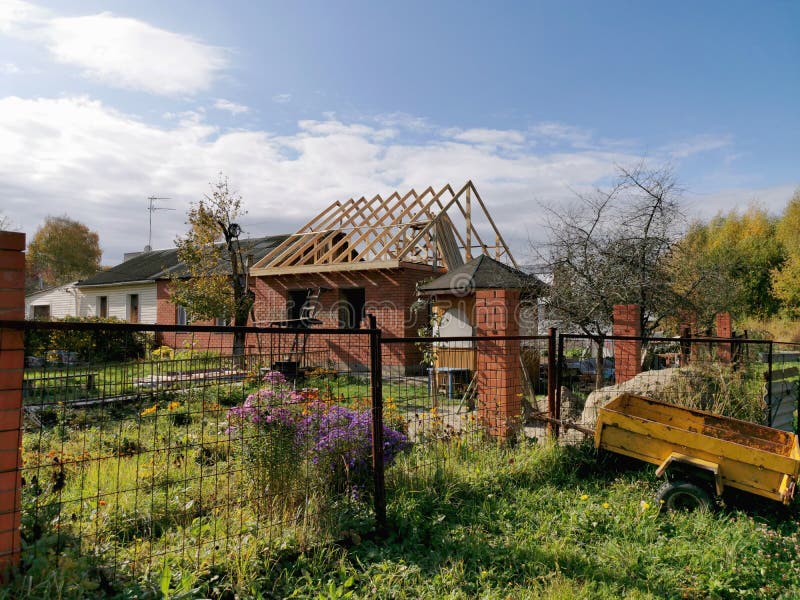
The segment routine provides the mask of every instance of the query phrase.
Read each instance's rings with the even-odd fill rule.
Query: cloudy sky
[[[99,232],[105,264],[116,264],[124,252],[143,248],[148,236],[147,196],[170,197],[159,204],[176,210],[155,212],[153,246],[168,247],[185,228],[185,212],[223,171],[244,198],[249,214],[241,220],[250,235],[290,232],[334,200],[474,180],[518,257],[525,258],[528,240],[541,238],[541,206],[566,202],[578,191],[607,182],[617,164],[630,165],[644,158],[654,165],[671,164],[683,189],[689,215],[702,217],[755,202],[779,212],[800,182],[800,2],[654,2],[607,1],[521,2],[306,2],[200,1],[196,0],[79,2],[0,0],[0,212],[31,236],[47,215],[69,215]]]

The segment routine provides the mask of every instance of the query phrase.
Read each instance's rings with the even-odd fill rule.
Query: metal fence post
[[[548,357],[547,380],[548,416],[550,419],[557,419],[556,408],[557,404],[556,395],[557,366],[556,345],[556,329],[551,327],[548,331]],[[547,431],[549,436],[556,435],[555,424],[552,420],[547,422]]]
[[[558,338],[557,362],[555,403],[556,417],[560,422],[561,414],[561,379],[563,371],[565,367],[564,352],[564,337],[562,333]],[[556,437],[558,438],[560,434],[560,427],[558,423],[556,423],[555,430]]]
[[[772,397],[772,393],[773,385],[772,387],[773,364],[773,341],[770,340],[768,350],[768,371],[766,388],[767,386],[767,425],[771,427],[773,422]]]
[[[382,354],[381,341],[382,333],[377,327],[375,315],[369,315],[370,335],[370,372],[372,403],[372,446],[374,497],[374,505],[376,528],[379,533],[385,532],[387,524],[383,442],[383,409],[382,386]]]

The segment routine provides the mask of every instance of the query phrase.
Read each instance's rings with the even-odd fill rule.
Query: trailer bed
[[[796,436],[791,433],[702,411],[684,408],[631,394],[622,394],[599,411],[595,434],[595,447],[636,458],[658,466],[657,473],[661,476],[674,462],[712,473],[718,494],[727,486],[739,489],[788,504],[792,498],[800,470],[800,450]]]

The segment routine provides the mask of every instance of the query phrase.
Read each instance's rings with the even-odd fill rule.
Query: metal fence
[[[363,330],[232,328],[85,323],[3,322],[0,327],[25,330],[25,366],[21,388],[24,410],[22,437],[22,569],[55,568],[64,557],[91,562],[100,584],[113,590],[130,582],[156,578],[166,569],[213,574],[257,555],[262,560],[387,527],[387,496],[457,462],[485,442],[535,440],[558,435],[563,441],[579,441],[591,434],[597,407],[624,391],[785,428],[797,428],[800,345],[748,340],[608,337],[598,340],[576,335],[520,336],[383,338],[373,319]],[[245,353],[231,356],[235,331],[245,336]]]
[[[413,477],[430,474],[446,467],[449,460],[461,456],[462,450],[493,440],[516,441],[519,437],[542,438],[547,433],[544,420],[534,418],[547,412],[547,358],[548,338],[543,336],[496,336],[492,337],[429,337],[385,338],[381,340],[383,361],[398,365],[388,369],[384,366],[383,393],[383,416],[388,426],[403,428],[414,447],[413,454],[406,454],[391,471],[393,485],[413,486]],[[408,356],[418,357],[416,362],[403,361]]]
[[[26,360],[22,390],[24,413],[22,444],[22,569],[50,561],[53,569],[65,557],[94,562],[105,586],[122,586],[127,581],[154,577],[166,569],[208,573],[245,558],[305,548],[341,538],[343,531],[373,529],[376,514],[373,460],[373,416],[371,371],[376,331],[247,329],[244,355],[231,356],[233,329],[26,322]],[[405,437],[386,431],[383,455],[402,449]]]
[[[681,338],[610,336],[598,339],[572,334],[558,335],[558,361],[556,411],[558,419],[591,429],[597,416],[597,410],[617,395],[624,392],[643,395],[670,403],[720,414],[793,432],[797,431],[797,409],[800,396],[800,345],[763,340],[710,338]]]

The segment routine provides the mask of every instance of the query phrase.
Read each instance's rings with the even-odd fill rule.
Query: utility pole
[[[164,207],[159,207],[155,206],[154,202],[158,200],[168,200],[172,198],[166,197],[161,197],[151,196],[147,198],[149,201],[148,209],[149,213],[149,228],[147,249],[148,251],[152,250],[152,216],[154,211],[161,210],[175,210],[174,208]]]

